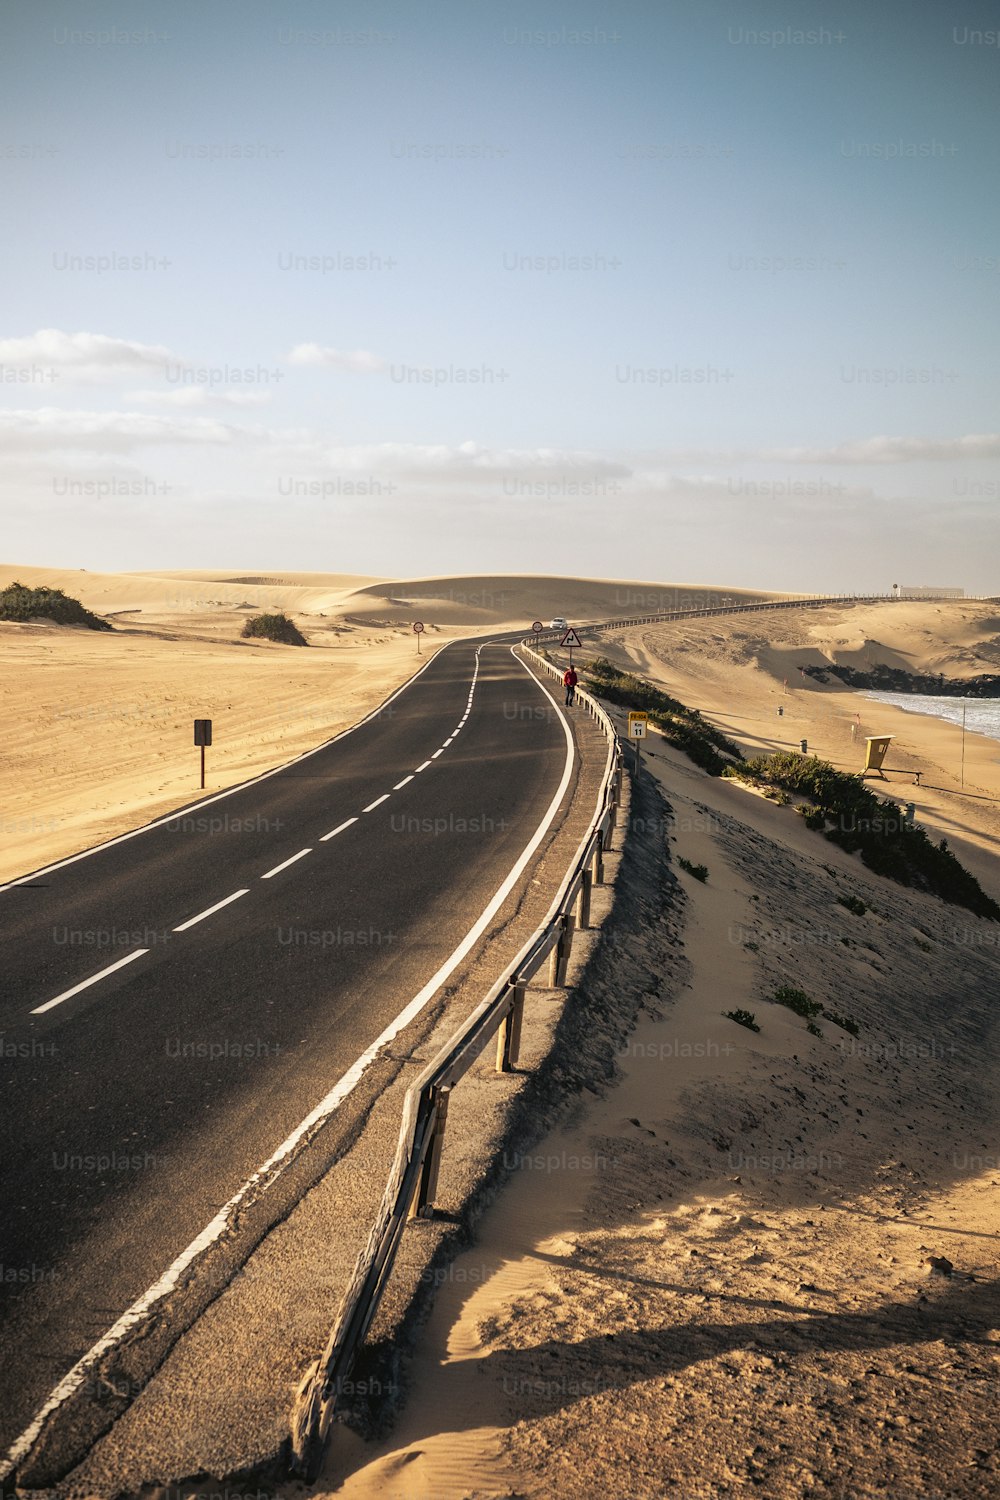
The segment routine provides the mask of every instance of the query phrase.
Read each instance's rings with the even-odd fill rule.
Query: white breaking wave
[[[1000,699],[966,699],[950,696],[937,696],[875,691],[866,691],[864,697],[892,705],[909,712],[938,717],[959,726],[963,720],[964,705],[966,730],[1000,741]]]

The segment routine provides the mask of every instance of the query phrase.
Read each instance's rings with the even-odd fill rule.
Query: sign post
[[[640,752],[639,741],[647,737],[648,713],[644,711],[629,711],[628,718],[628,737],[635,741],[635,772],[638,776],[640,765]]]
[[[537,652],[539,641],[538,639],[543,627],[543,623],[539,620],[535,620],[532,624],[532,629],[535,639],[534,645]]]
[[[420,638],[425,628],[423,622],[419,621],[415,621],[412,628],[414,633],[416,634],[417,646],[417,654],[421,654],[420,642]]]
[[[205,747],[212,745],[212,719],[195,719],[194,724],[194,743],[200,750],[201,779],[200,784],[203,790],[205,786]]]
[[[567,648],[569,652],[570,663],[570,668],[572,668],[573,662],[572,653],[574,648],[582,648],[582,643],[575,629],[569,628],[561,638],[560,644],[563,648]]]

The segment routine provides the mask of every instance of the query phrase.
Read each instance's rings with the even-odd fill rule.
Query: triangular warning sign
[[[561,639],[560,646],[574,648],[582,648],[582,643],[575,629],[570,628]]]

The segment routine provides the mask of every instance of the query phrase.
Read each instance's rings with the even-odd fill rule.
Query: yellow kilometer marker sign
[[[628,737],[634,741],[635,753],[635,774],[638,775],[640,766],[640,748],[639,741],[647,737],[648,713],[640,711],[630,711],[628,715]]]

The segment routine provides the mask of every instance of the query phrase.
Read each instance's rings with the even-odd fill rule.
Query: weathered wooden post
[[[548,988],[557,988],[565,984],[565,976],[572,940],[572,932],[571,919],[565,914],[559,917],[558,937],[550,952],[548,974]]]
[[[437,1189],[451,1086],[433,1086],[431,1093],[432,1105],[435,1111],[435,1120],[432,1139],[422,1169],[410,1217],[431,1218]]]
[[[500,1072],[510,1072],[516,1068],[519,1056],[524,1005],[525,987],[523,983],[515,981],[513,1002],[498,1032],[496,1070]]]
[[[590,868],[584,868],[581,875],[581,882],[576,904],[575,913],[576,927],[580,930],[588,930],[590,925],[590,911],[592,876]]]
[[[603,840],[603,835],[599,829],[596,837],[591,864],[593,884],[603,885],[604,881],[603,856],[604,845]]]

